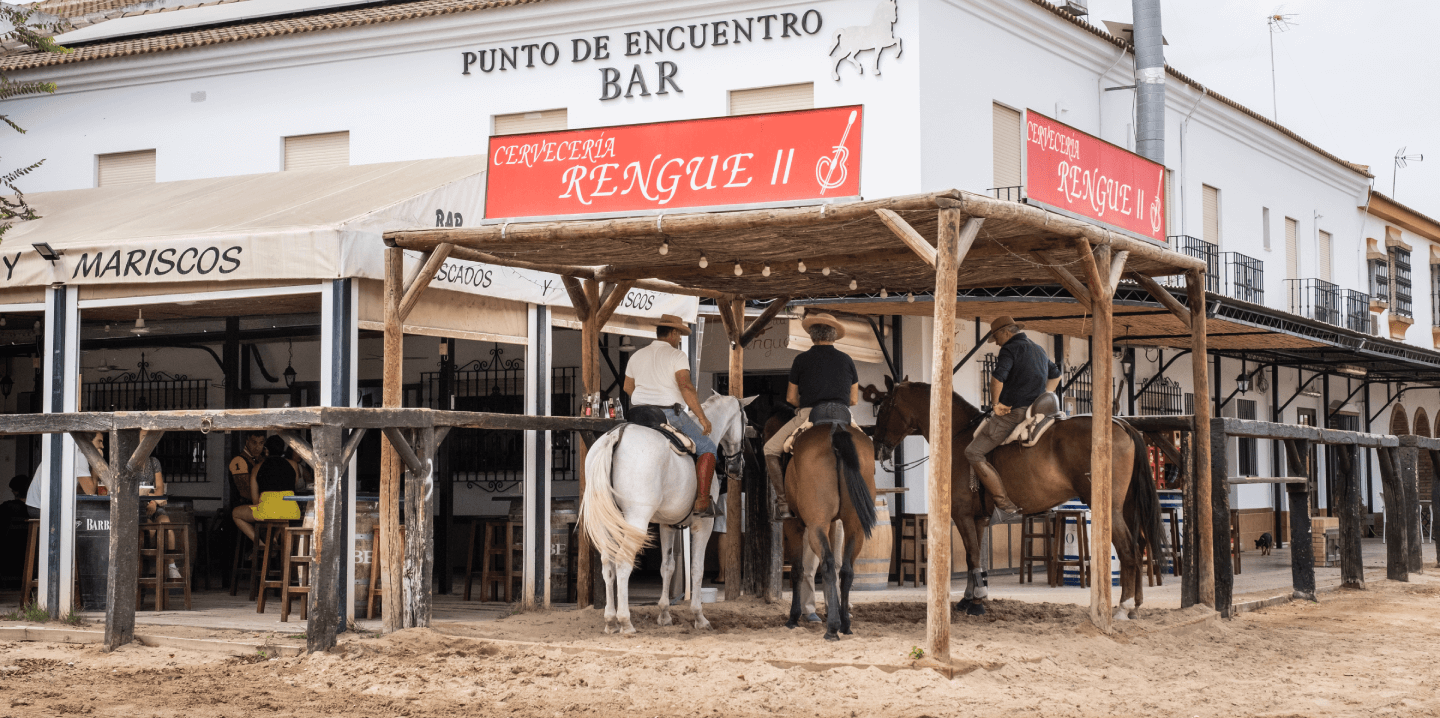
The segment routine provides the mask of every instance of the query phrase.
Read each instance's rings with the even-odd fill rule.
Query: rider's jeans
[[[763,455],[778,457],[782,455],[784,448],[784,444],[795,430],[809,420],[811,407],[797,409],[796,415],[779,429],[763,447]]]
[[[695,442],[697,454],[716,453],[716,444],[703,431],[699,424],[688,412],[676,410],[672,408],[663,408],[664,412],[670,425],[680,429],[684,434]]]

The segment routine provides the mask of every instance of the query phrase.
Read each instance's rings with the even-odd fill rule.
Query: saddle
[[[808,421],[800,425],[786,438],[783,448],[784,455],[792,454],[794,443],[800,434],[817,425],[830,425],[832,432],[854,424],[849,406],[838,402],[822,402],[811,409]]]
[[[667,418],[662,407],[650,405],[633,405],[627,416],[629,423],[636,424],[659,431],[671,444],[671,448],[677,455],[689,457],[693,459],[697,458],[695,442],[677,428],[667,423]]]
[[[1052,392],[1042,393],[1026,410],[1025,420],[1018,424],[1008,437],[999,445],[1002,446],[1019,441],[1024,448],[1033,447],[1046,432],[1059,420],[1067,418],[1058,396]],[[989,421],[988,417],[985,422],[981,423],[972,436],[978,436],[985,428]]]

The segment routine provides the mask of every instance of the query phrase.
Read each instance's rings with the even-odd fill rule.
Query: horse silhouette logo
[[[897,48],[897,59],[904,53],[901,39],[894,34],[893,27],[898,17],[897,0],[883,0],[877,8],[870,24],[861,26],[849,26],[836,31],[830,56],[834,57],[837,51],[841,53],[832,70],[833,79],[837,81],[841,78],[838,69],[841,63],[848,60],[863,76],[863,67],[858,58],[858,53],[874,50],[874,75],[880,75],[880,60],[883,50],[893,47]]]

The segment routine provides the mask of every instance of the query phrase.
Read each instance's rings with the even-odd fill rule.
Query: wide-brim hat
[[[683,336],[688,336],[692,333],[690,327],[679,317],[675,315],[663,314],[656,323],[656,327],[668,327],[677,331]]]
[[[802,321],[802,327],[808,331],[812,327],[816,325],[822,325],[831,327],[836,330],[837,335],[836,340],[844,337],[846,333],[845,327],[839,320],[829,313],[813,313],[806,316]]]
[[[1016,332],[1021,331],[1025,329],[1025,324],[1016,322],[1011,316],[1005,315],[996,318],[991,324],[991,332],[992,334],[1003,329],[1009,329]]]

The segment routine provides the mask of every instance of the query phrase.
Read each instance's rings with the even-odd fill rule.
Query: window
[[[284,171],[290,171],[345,166],[350,165],[349,138],[348,131],[284,137]]]
[[[1436,265],[1432,264],[1430,268],[1432,281],[1432,326],[1440,327],[1440,265]]]
[[[1393,247],[1388,250],[1391,267],[1391,279],[1393,302],[1391,309],[1392,314],[1403,317],[1413,317],[1413,296],[1410,257],[1410,252],[1397,247]]]
[[[548,110],[500,115],[494,116],[493,135],[498,136],[562,130],[568,129],[568,110],[564,108]]]
[[[1373,302],[1388,304],[1390,300],[1389,259],[1371,259],[1369,263],[1369,292]]]
[[[1262,207],[1262,230],[1263,248],[1268,251],[1271,250],[1271,233],[1270,212],[1268,207]]]
[[[1203,229],[1201,239],[1217,247],[1221,244],[1220,237],[1220,194],[1218,189],[1207,185],[1202,185],[1203,195]]]
[[[764,113],[814,109],[814,83],[801,83],[789,85],[729,91],[729,114],[733,116]]]
[[[156,149],[98,155],[97,186],[105,186],[141,183],[156,183]]]
[[[1257,441],[1253,438],[1238,438],[1238,462],[1237,471],[1238,475],[1243,477],[1256,476],[1258,469]],[[1237,419],[1256,420],[1256,401],[1237,399]]]
[[[1319,278],[1328,281],[1332,281],[1332,237],[1331,233],[1319,229],[1318,234],[1318,248]]]
[[[1019,189],[1021,185],[1022,125],[1020,112],[997,103],[992,105],[993,127],[992,139],[993,143],[993,186],[997,191],[993,193],[1000,199],[1020,200]]]
[[[1285,220],[1286,264],[1286,279],[1300,279],[1298,236],[1298,221],[1287,216]]]

